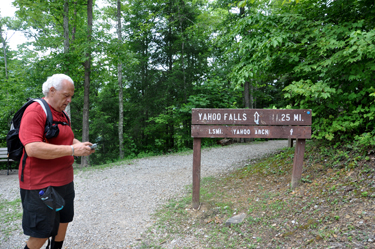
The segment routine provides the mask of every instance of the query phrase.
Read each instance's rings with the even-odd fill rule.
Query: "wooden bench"
[[[0,148],[0,162],[8,162],[8,166],[7,171],[7,175],[9,175],[10,166],[13,161],[12,159],[9,159],[9,162],[8,159],[8,155],[7,148]]]

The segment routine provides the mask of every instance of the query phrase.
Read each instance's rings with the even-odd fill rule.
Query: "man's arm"
[[[26,144],[25,147],[26,152],[29,157],[35,157],[41,159],[53,159],[65,156],[71,156],[73,151],[71,145],[55,145],[43,142],[31,142],[33,143]],[[76,139],[74,139],[73,142],[74,156],[88,156],[94,152],[89,146],[93,145],[89,142],[83,142],[83,143]]]

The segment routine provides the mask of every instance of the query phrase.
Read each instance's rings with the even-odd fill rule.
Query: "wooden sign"
[[[307,139],[311,138],[311,126],[216,126],[192,125],[191,132],[191,136],[196,138],[200,137],[213,138],[302,138]]]
[[[280,138],[297,139],[296,143],[291,186],[294,188],[298,186],[302,176],[302,169],[305,146],[305,139],[311,138],[312,111],[308,109],[299,110],[293,109],[204,109],[192,109],[192,122],[191,135],[194,139],[193,148],[193,208],[199,208],[201,160],[201,138]]]
[[[312,121],[312,110],[285,109],[279,110],[281,109],[203,109],[197,108],[192,110],[192,124],[207,124],[216,124],[249,125],[311,125]]]

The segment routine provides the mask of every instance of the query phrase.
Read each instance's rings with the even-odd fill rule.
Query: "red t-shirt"
[[[49,187],[47,186],[63,186],[73,181],[73,165],[74,160],[73,156],[66,156],[54,159],[41,159],[27,156],[25,167],[23,172],[24,176],[24,182],[21,181],[22,164],[22,158],[19,165],[19,169],[20,189],[33,190]],[[30,105],[25,111],[22,118],[20,126],[19,137],[23,145],[34,142],[45,142],[57,145],[72,145],[74,137],[73,131],[69,125],[58,124],[59,130],[59,134],[57,137],[46,140],[44,136],[44,132],[46,120],[46,115],[43,109],[39,103],[35,102]],[[50,106],[54,122],[68,122],[64,114],[55,110]]]

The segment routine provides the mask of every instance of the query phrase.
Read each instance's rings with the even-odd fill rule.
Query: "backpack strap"
[[[67,114],[63,111],[62,112],[64,115],[67,121],[68,122],[65,122],[53,121],[53,124],[58,124],[71,126],[70,120]]]
[[[41,106],[46,114],[47,119],[46,120],[46,125],[44,126],[49,127],[52,125],[53,121],[52,113],[48,104],[45,100],[40,98],[41,99],[34,99],[34,101],[38,102]]]
[[[43,99],[39,98],[35,99],[31,99],[35,102],[38,102],[40,104],[46,115],[48,118],[48,114],[51,113],[48,103]],[[53,114],[49,115],[52,116],[52,115]],[[48,111],[49,109],[49,113]]]
[[[25,151],[24,156],[22,162],[22,166],[21,177],[21,181],[24,182],[24,171],[26,162],[27,156],[26,150],[24,149]]]
[[[46,115],[46,119],[45,130],[46,132],[46,127],[47,127],[51,126],[53,121],[52,114],[52,113],[49,106],[47,102],[43,99],[37,98],[39,99],[31,99],[31,100],[39,103],[44,111]],[[26,151],[24,147],[24,156],[22,162],[21,180],[23,183],[24,179],[24,170],[26,162],[27,156],[28,158]]]
[[[9,155],[8,153],[7,162],[8,167],[7,170],[7,175],[9,175],[10,163],[9,159]]]
[[[69,117],[65,112],[66,111],[62,111],[66,118],[68,122],[68,125],[71,126],[71,123]]]
[[[63,111],[63,113],[66,118],[68,122],[68,123],[53,121],[53,118],[52,113],[48,104],[44,99],[34,99],[34,101],[37,101],[42,107],[46,114],[47,118],[46,122],[46,126],[50,125],[55,124],[69,125],[70,127],[70,120],[67,114]]]

